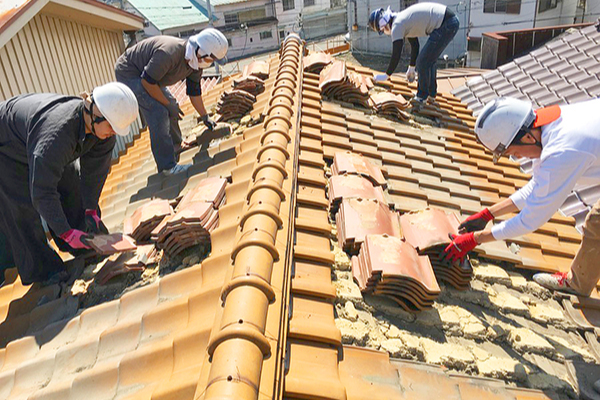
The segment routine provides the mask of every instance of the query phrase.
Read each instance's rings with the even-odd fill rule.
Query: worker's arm
[[[151,83],[147,80],[143,78],[141,79],[142,85],[146,90],[150,96],[162,104],[166,106],[170,103],[169,102],[165,95],[163,93],[159,85]]]
[[[117,139],[113,136],[104,140],[100,140],[86,153],[80,157],[80,176],[82,199],[82,204],[85,210],[97,210],[100,195],[110,169],[112,157],[112,153]]]
[[[201,117],[206,116],[207,112],[203,103],[203,101],[202,96],[190,96],[190,100],[193,106],[200,116]]]
[[[397,67],[400,60],[401,55],[403,46],[403,39],[400,39],[393,42],[392,54],[386,73],[389,77],[392,75]]]
[[[418,38],[409,38],[407,39],[411,46],[411,52],[409,66],[416,66],[417,56],[418,58],[420,47]]]
[[[519,211],[518,207],[515,204],[511,198],[507,198],[495,204],[488,208],[493,217],[499,217],[503,215]]]
[[[511,200],[520,211],[516,216],[493,227],[490,231],[496,240],[503,240],[520,236],[534,231],[547,222],[558,209],[575,186],[581,176],[595,160],[595,155],[571,150],[564,150],[545,159],[534,173],[531,183],[524,187],[527,197],[522,199],[518,196]]]
[[[64,139],[69,136],[63,132],[75,128],[67,121],[62,127],[56,127],[56,134],[51,134],[47,132],[42,133],[31,132],[28,145],[29,180],[30,194],[33,206],[50,227],[57,235],[61,235],[71,229],[62,206],[57,188],[65,167],[70,162],[75,150],[75,143]],[[40,124],[41,129],[45,127]]]

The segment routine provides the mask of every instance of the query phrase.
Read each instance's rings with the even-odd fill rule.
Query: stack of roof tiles
[[[400,237],[400,228],[397,214],[389,209],[388,205],[377,200],[372,199],[350,198],[352,199],[343,199],[336,217],[336,221],[338,229],[338,238],[343,249],[350,254],[357,254],[367,235],[372,234],[386,234],[390,236]]]
[[[473,274],[473,269],[467,257],[461,262],[450,262],[443,260],[442,255],[445,248],[450,242],[449,235],[456,235],[460,222],[454,213],[447,213],[439,209],[429,208],[420,211],[403,214],[400,218],[400,224],[405,240],[418,250],[420,254],[429,256],[436,278],[449,284],[460,290],[467,290]]]
[[[233,89],[223,93],[220,100],[217,104],[217,112],[219,116],[217,119],[218,122],[241,118],[251,110],[256,100],[256,96],[249,92],[239,89]]]
[[[386,235],[367,235],[365,242],[361,247],[359,255],[352,257],[352,271],[355,280],[362,291],[389,298],[407,311],[424,309],[432,306],[440,291],[432,266],[427,256],[420,256],[414,247],[399,238]]]
[[[151,234],[158,248],[162,249],[171,256],[177,255],[186,249],[196,245],[210,243],[210,232],[218,226],[218,207],[224,203],[226,180],[219,178],[212,178],[201,181],[199,185],[184,196],[177,207],[175,214],[167,217],[153,230]]]
[[[265,91],[265,81],[269,75],[269,64],[265,61],[253,61],[252,63],[244,67],[243,73],[241,77],[234,80],[233,85],[234,89],[239,90],[243,90],[255,96]]]
[[[333,58],[330,54],[321,52],[314,52],[307,56],[303,60],[303,67],[305,72],[308,72],[318,74],[328,65],[332,62]]]
[[[391,116],[401,120],[408,120],[408,115],[403,110],[407,108],[409,104],[401,94],[394,94],[390,92],[380,92],[371,95],[369,102],[372,108],[379,114],[386,116]]]
[[[382,203],[387,205],[382,188],[379,186],[374,186],[372,182],[366,178],[358,175],[344,174],[346,175],[335,175],[330,178],[329,185],[329,191],[330,211],[332,215],[336,214],[343,199],[356,198],[371,199],[375,199]]]
[[[322,94],[331,98],[346,102],[360,105],[366,108],[369,108],[369,90],[373,87],[373,83],[371,79],[363,75],[347,71],[345,62],[337,60],[333,62],[322,70],[320,74],[319,84]]]
[[[150,238],[151,233],[166,216],[173,214],[173,210],[168,200],[162,199],[155,199],[141,206],[134,212],[132,216],[126,219],[124,223],[124,233],[133,237],[137,243],[147,242]]]
[[[349,174],[362,176],[368,179],[375,186],[379,186],[383,188],[387,187],[387,182],[380,168],[373,164],[360,154],[355,153],[349,152],[336,152],[334,155],[334,159],[331,168],[333,175],[338,175]]]
[[[264,81],[269,77],[269,71],[270,67],[268,61],[254,61],[244,67],[242,75],[242,79],[244,79],[251,76],[256,77]]]

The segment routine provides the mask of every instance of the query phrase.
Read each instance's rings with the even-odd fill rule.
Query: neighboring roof
[[[530,53],[481,76],[468,80],[465,86],[454,90],[453,93],[471,109],[476,113],[482,108],[484,104],[497,97],[508,96],[532,101],[536,106],[540,107],[555,104],[580,102],[600,95],[600,45],[600,34],[593,25],[563,35]]]
[[[193,2],[186,0],[127,0],[133,6],[161,31],[177,27],[183,27],[200,24],[208,22],[208,18],[206,14],[198,9]]]
[[[436,105],[423,107],[420,120],[447,128],[399,124],[345,103],[323,100],[317,75],[302,72],[303,44],[298,37],[288,36],[280,53],[269,59],[270,75],[250,114],[252,125],[244,125],[232,135],[210,143],[211,135],[196,125],[191,104],[182,105],[187,116],[181,129],[199,135],[200,147],[182,152],[180,163],[194,162],[186,174],[171,176],[157,175],[147,130],[112,168],[101,198],[103,220],[113,229],[152,197],[174,199],[207,177],[227,177],[226,204],[219,209],[219,227],[211,233],[211,252],[207,258],[191,266],[178,265],[154,281],[142,282],[117,299],[86,308],[72,295],[61,296],[58,286],[23,287],[13,270],[7,273],[7,284],[0,289],[0,398],[60,399],[103,398],[177,399],[222,398],[249,399],[362,399],[419,398],[541,400],[550,398],[541,391],[512,387],[499,380],[457,374],[447,369],[399,359],[412,358],[473,374],[485,374],[483,366],[474,363],[475,352],[486,365],[502,363],[500,343],[513,343],[510,352],[520,363],[511,365],[514,384],[538,386],[547,382],[549,395],[568,384],[560,373],[563,358],[583,359],[572,346],[592,346],[595,333],[583,313],[596,305],[567,299],[571,314],[588,334],[584,340],[556,303],[550,318],[535,325],[537,316],[524,303],[539,307],[548,292],[515,292],[532,286],[520,275],[493,276],[482,270],[470,293],[443,289],[444,306],[416,316],[388,307],[376,308],[358,292],[345,293],[341,285],[349,286],[348,271],[341,268],[337,236],[330,223],[327,165],[337,151],[353,150],[384,169],[390,203],[401,212],[430,205],[465,215],[508,195],[528,180],[515,163],[504,160],[498,167],[472,136],[473,118],[467,108],[451,95],[438,96]],[[522,252],[516,254],[503,243],[482,247],[484,256],[534,270],[564,268],[580,238],[573,230],[573,220],[557,216],[522,243]],[[386,334],[382,351],[346,345],[356,337],[358,346],[370,345],[369,336],[340,325],[339,315],[349,317],[354,308],[354,322]],[[207,109],[213,108],[234,82],[226,79],[202,96]],[[388,87],[395,93],[412,95],[416,88],[395,75]],[[479,305],[478,314],[457,314],[458,306]],[[526,327],[549,339],[530,342]],[[348,65],[348,69],[372,77],[374,71]],[[399,337],[404,330],[418,325],[424,331]],[[590,365],[591,352],[585,349],[583,361]],[[455,354],[448,354],[447,342],[454,344]],[[439,352],[426,357],[429,348]]]
[[[542,107],[555,104],[574,103],[600,96],[600,34],[593,25],[576,30],[572,30],[542,47],[530,53],[481,76],[468,80],[465,86],[451,91],[476,113],[488,102],[497,97],[513,97],[530,101],[537,107]],[[574,193],[569,197],[561,207],[561,211],[566,215],[575,217],[578,229],[582,226],[589,209],[600,197],[600,184]],[[523,172],[530,172],[532,167],[530,160],[521,160]]]
[[[130,30],[138,30],[143,28],[143,18],[136,15],[95,0],[16,0],[12,2],[1,2],[2,9],[0,11],[0,48],[15,36],[37,13],[42,12],[104,29],[125,31]]]

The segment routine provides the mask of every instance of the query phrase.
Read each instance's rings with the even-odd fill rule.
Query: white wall
[[[277,38],[277,28],[275,24],[249,28],[247,32],[243,30],[239,30],[231,32],[225,32],[225,35],[231,40],[232,44],[228,51],[228,59],[235,59],[266,51],[277,49],[279,45]],[[260,40],[260,32],[270,31],[273,34],[271,38]]]
[[[291,33],[299,33],[300,28],[298,23],[299,19],[299,14],[302,13],[303,18],[330,9],[331,5],[331,0],[314,0],[314,5],[306,7],[304,5],[304,0],[294,0],[294,8],[289,10],[283,11],[283,1],[277,1],[275,5],[276,7],[276,13],[279,23],[279,31],[284,30],[286,34]],[[327,23],[324,18],[322,24],[326,24]]]

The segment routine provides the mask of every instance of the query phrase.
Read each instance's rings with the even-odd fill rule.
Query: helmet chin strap
[[[96,116],[93,114],[93,110],[95,105],[95,102],[93,96],[90,96],[91,99],[90,108],[84,107],[85,112],[90,116],[91,124],[91,131],[94,136],[96,136],[95,131],[95,124],[97,124],[106,121],[105,117]]]

